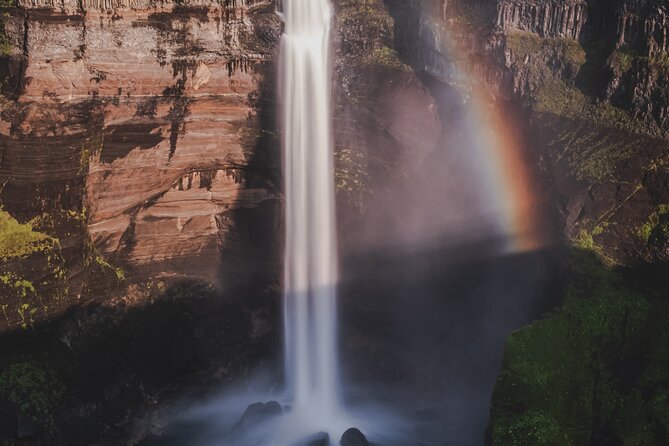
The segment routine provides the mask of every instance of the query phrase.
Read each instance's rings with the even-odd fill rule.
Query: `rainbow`
[[[510,111],[502,104],[490,102],[488,98],[478,94],[472,96],[471,106],[477,119],[486,160],[485,167],[491,179],[488,191],[498,204],[500,222],[508,238],[507,250],[514,252],[530,251],[539,249],[547,242],[540,216],[541,203],[538,192],[540,189],[533,175],[530,164],[528,147],[520,131],[521,127]]]
[[[483,76],[475,67],[483,66],[473,59],[471,49],[460,48],[451,37],[453,32],[457,32],[457,23],[440,21],[438,28],[431,31],[443,33],[436,41],[441,41],[446,47],[448,58],[456,72],[458,83],[463,93],[467,93],[466,102],[467,114],[466,119],[468,136],[471,142],[484,186],[483,191],[494,210],[500,230],[507,240],[505,248],[506,252],[523,252],[537,250],[548,243],[548,237],[545,225],[541,218],[542,212],[541,187],[537,179],[529,146],[521,130],[523,126],[510,106],[494,98],[494,94],[488,92]]]

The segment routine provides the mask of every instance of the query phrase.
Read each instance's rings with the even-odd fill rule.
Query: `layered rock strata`
[[[25,1],[10,9],[5,29],[14,46],[6,59],[9,69],[4,91],[15,100],[4,103],[0,175],[4,186],[1,197],[4,210],[59,239],[68,284],[58,305],[41,308],[32,314],[35,319],[67,307],[74,300],[91,298],[95,283],[106,281],[91,271],[90,265],[105,266],[111,281],[191,278],[217,282],[225,265],[238,263],[244,252],[237,222],[239,214],[276,201],[278,148],[273,115],[274,105],[268,94],[274,77],[273,60],[281,27],[272,2],[235,1],[174,3],[132,2],[59,2]],[[36,293],[45,299],[36,279],[25,271],[25,280],[35,281]],[[78,215],[79,227],[60,215]],[[261,266],[273,262],[270,247]],[[9,316],[4,324],[15,325],[16,317]],[[51,229],[39,223],[52,220]]]

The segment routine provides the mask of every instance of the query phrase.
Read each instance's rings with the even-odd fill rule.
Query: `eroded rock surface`
[[[220,284],[221,269],[244,256],[237,215],[258,207],[271,208],[278,197],[276,183],[279,154],[273,115],[274,58],[281,26],[271,1],[237,1],[193,3],[111,2],[22,2],[10,9],[5,31],[13,46],[9,54],[5,90],[14,100],[3,104],[2,159],[0,170],[3,208],[22,222],[29,221],[60,240],[58,252],[66,282],[60,285],[58,301],[48,289],[54,280],[40,279],[20,265],[15,274],[35,284],[35,294],[48,305],[30,301],[27,311],[33,321],[66,308],[74,300],[96,297],[90,288],[103,281],[100,291],[117,282],[163,279],[196,278]],[[4,326],[17,324],[17,311],[10,307]],[[269,212],[259,212],[257,218],[274,222]],[[271,263],[271,248],[267,247],[266,256]]]

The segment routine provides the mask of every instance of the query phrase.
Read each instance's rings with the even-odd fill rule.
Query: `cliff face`
[[[11,274],[5,285],[8,296],[5,327],[54,315],[74,304],[122,291],[129,284],[198,279],[227,288],[246,285],[243,278],[276,274],[277,264],[280,151],[276,118],[276,60],[281,24],[272,1],[227,1],[223,2],[84,2],[23,2],[8,8],[3,33],[8,44],[3,59],[4,92],[0,174],[3,186],[0,201],[10,217],[54,239],[53,247],[25,256],[6,258]],[[337,4],[336,120],[337,182],[344,223],[355,225],[368,204],[372,189],[401,176],[433,149],[440,127],[433,100],[415,74],[396,59],[393,47],[393,24],[382,2],[350,3]],[[30,283],[27,300],[19,281]]]
[[[663,80],[667,75],[669,57],[664,37],[667,27],[665,15],[666,7],[662,2],[558,2],[510,1],[448,2],[436,1],[425,7],[417,2],[390,2],[401,24],[399,41],[415,67],[444,83],[458,85],[464,90],[474,88],[486,91],[490,101],[508,101],[521,103],[528,114],[527,131],[558,196],[557,208],[563,217],[562,233],[578,244],[592,244],[614,263],[633,264],[638,261],[658,261],[667,258],[667,244],[654,222],[669,197],[666,193],[667,140],[669,100]],[[462,72],[473,75],[463,79]]]
[[[34,253],[32,262],[7,257],[12,272],[4,291],[15,296],[7,305],[3,326],[16,325],[26,315],[32,320],[54,314],[76,301],[95,298],[121,281],[139,282],[196,278],[215,283],[226,265],[243,262],[242,236],[237,225],[239,217],[256,208],[255,217],[275,225],[272,214],[277,195],[276,176],[278,149],[273,117],[274,103],[268,96],[274,76],[273,60],[281,28],[272,2],[175,3],[131,2],[25,2],[9,8],[4,30],[12,45],[4,59],[8,68],[3,89],[12,100],[3,102],[0,169],[2,208],[12,216],[57,240],[50,249]],[[268,266],[272,261],[271,247],[244,246],[244,250],[265,249]],[[13,286],[19,279],[32,283],[26,299],[24,290]]]
[[[623,444],[661,444],[669,442],[666,405],[667,359],[667,302],[666,285],[668,193],[669,173],[666,167],[669,157],[666,79],[668,72],[666,1],[511,1],[479,2],[436,1],[425,7],[418,2],[390,2],[401,25],[402,43],[415,68],[442,82],[464,90],[475,88],[486,91],[490,102],[509,101],[525,112],[525,127],[551,189],[565,243],[569,246],[563,304],[532,325],[511,334],[493,398],[487,442],[496,445]]]
[[[166,401],[191,383],[218,383],[241,377],[259,362],[278,358],[279,246],[282,232],[280,214],[280,140],[277,125],[276,57],[282,26],[273,1],[226,1],[214,2],[25,2],[3,7],[7,13],[0,32],[3,99],[0,126],[0,327],[3,356],[0,378],[0,438],[16,439],[22,420],[32,427],[29,444],[133,444],[162,429],[154,417],[155,401]],[[355,232],[375,189],[402,177],[432,150],[441,129],[433,98],[412,70],[399,61],[393,47],[393,22],[383,2],[336,2],[335,129],[337,190],[344,232]],[[344,251],[355,245],[344,241]]]
[[[280,151],[276,118],[275,58],[281,26],[273,1],[23,1],[6,6],[0,34],[2,90],[0,130],[0,331],[11,329],[14,336],[0,339],[10,356],[0,370],[0,420],[30,415],[43,427],[35,444],[52,444],[76,434],[88,445],[101,434],[115,445],[128,440],[126,429],[137,414],[128,410],[158,399],[165,388],[194,370],[206,370],[223,381],[267,355],[276,298]],[[335,116],[336,174],[345,255],[371,237],[384,246],[415,216],[381,213],[387,203],[429,202],[446,194],[459,208],[474,201],[440,168],[450,162],[437,158],[446,135],[456,134],[458,108],[444,114],[437,91],[458,90],[466,100],[474,87],[490,102],[516,108],[554,196],[558,225],[573,254],[574,286],[564,291],[570,299],[556,314],[511,337],[493,405],[490,440],[493,444],[573,444],[634,438],[637,445],[666,440],[666,391],[650,401],[644,395],[667,384],[660,365],[666,363],[663,292],[651,284],[641,291],[616,269],[650,263],[661,269],[669,256],[669,122],[667,6],[662,0],[339,0],[336,5]],[[47,382],[46,408],[5,390],[10,377],[33,377],[41,391]],[[21,330],[95,300],[101,307],[85,307],[44,335]],[[237,292],[248,304],[227,305],[210,286],[178,283],[195,280]],[[87,421],[91,431],[56,422],[68,417]],[[0,425],[0,434],[15,435],[14,421]],[[139,426],[134,439],[143,438],[153,427]],[[457,187],[428,190],[441,180]],[[579,374],[564,370],[564,364],[577,364]],[[40,346],[28,360],[25,346]],[[527,376],[550,377],[542,382],[529,382]],[[95,379],[95,389],[77,384]],[[118,366],[118,356],[127,359],[128,368]],[[579,432],[567,431],[577,417]],[[72,409],[62,414],[56,409],[63,403]],[[145,395],[130,394],[129,389],[142,388]],[[245,289],[254,282],[264,289]],[[540,402],[560,401],[552,408]]]
[[[281,26],[272,1],[227,1],[217,2],[22,2],[3,6],[0,61],[3,96],[0,100],[0,345],[3,355],[0,377],[0,444],[123,444],[141,441],[155,426],[142,417],[152,402],[172,397],[176,385],[240,377],[274,350],[278,265],[279,141],[275,121],[275,58]]]

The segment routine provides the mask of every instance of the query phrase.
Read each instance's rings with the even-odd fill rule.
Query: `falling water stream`
[[[336,321],[337,256],[335,230],[334,181],[331,126],[330,76],[330,35],[332,8],[328,0],[283,0],[283,12],[285,27],[281,49],[281,80],[286,211],[286,225],[284,317],[286,377],[295,412],[305,414],[318,424],[312,428],[324,429],[324,421],[333,419],[338,411]]]
[[[342,319],[338,320],[337,297],[339,278],[336,236],[331,87],[331,56],[330,36],[334,10],[329,0],[278,0],[285,28],[281,43],[280,84],[285,189],[284,350],[286,392],[275,393],[275,374],[266,382],[262,375],[231,387],[217,397],[176,417],[165,438],[150,439],[142,446],[299,446],[335,444],[349,428],[358,428],[375,444],[390,446],[453,444],[481,445],[489,411],[489,403],[507,333],[531,320],[537,292],[544,268],[537,257],[498,256],[482,250],[470,258],[447,245],[413,246],[387,249],[349,263],[340,288]],[[484,154],[474,161],[492,163],[499,175],[509,164],[483,150],[496,145],[507,151],[514,138],[490,137],[480,129],[493,128],[445,84],[435,83],[432,90],[448,107],[450,118],[458,112],[463,116],[449,125],[453,143],[431,158],[432,166],[420,171],[430,182],[418,182],[419,198],[432,207],[448,205],[448,180],[454,168],[447,154],[460,147],[468,154]],[[339,381],[338,328],[341,323],[346,337],[346,374],[350,377],[343,386]],[[432,225],[434,214],[400,197],[402,219],[407,212]],[[501,181],[473,181],[473,186],[494,192],[494,198],[518,192],[513,187],[492,187]],[[431,201],[426,192],[434,188],[440,197]],[[467,219],[468,225],[475,218],[491,214],[481,211]],[[364,370],[368,375],[358,382],[354,372]],[[486,249],[490,249],[489,231],[484,232]],[[476,179],[491,174],[477,170]],[[467,257],[467,261],[453,261],[454,257]],[[381,205],[397,207],[396,202]]]

